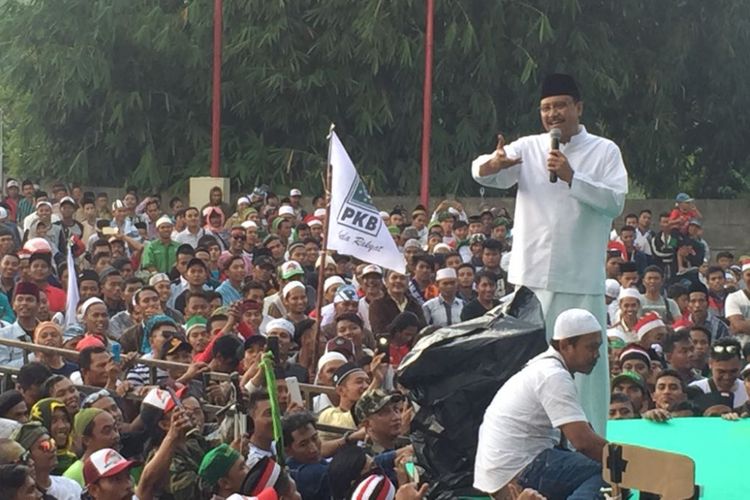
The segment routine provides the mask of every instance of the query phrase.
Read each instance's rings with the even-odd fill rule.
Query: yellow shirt
[[[318,423],[321,424],[354,430],[356,429],[352,414],[348,411],[344,411],[336,407],[328,407],[318,416]],[[324,432],[320,432],[320,436],[321,440],[326,441],[336,439],[340,437],[339,435],[332,433]]]

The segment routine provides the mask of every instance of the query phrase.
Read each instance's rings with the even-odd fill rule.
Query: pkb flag
[[[405,260],[374,205],[366,187],[359,177],[351,160],[336,134],[331,130],[330,142],[331,187],[330,214],[328,232],[328,248],[335,250],[342,254],[352,256],[366,262],[403,273],[405,272]]]

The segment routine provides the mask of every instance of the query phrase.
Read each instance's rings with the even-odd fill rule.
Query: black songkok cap
[[[556,73],[547,76],[544,80],[542,85],[541,98],[542,99],[553,96],[568,95],[572,97],[577,101],[580,100],[580,93],[575,81],[570,75]]]

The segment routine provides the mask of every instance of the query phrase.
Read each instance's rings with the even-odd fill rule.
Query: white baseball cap
[[[289,196],[292,197],[301,197],[302,195],[302,191],[296,188],[294,188],[290,190]]]
[[[326,215],[326,209],[324,208],[318,208],[313,212],[313,216],[319,219],[321,219],[325,217]]]
[[[614,299],[618,298],[621,286],[617,280],[613,279],[607,279],[605,282],[605,295],[610,298]]]
[[[324,291],[327,291],[331,286],[338,285],[340,286],[345,284],[345,282],[342,277],[341,277],[337,275],[327,278],[324,282]]]
[[[381,276],[383,275],[383,273],[382,269],[378,266],[374,264],[367,264],[362,270],[361,276],[365,276],[368,274],[377,274]]]
[[[115,450],[110,448],[104,448],[93,453],[85,460],[82,471],[85,485],[88,486],[94,483],[100,479],[114,476],[134,466],[136,462],[126,459]]]
[[[149,282],[149,286],[154,286],[159,283],[162,282],[170,282],[169,276],[165,273],[157,273],[150,277]]]
[[[291,260],[283,263],[280,267],[281,275],[282,279],[286,280],[293,276],[298,275],[304,275],[304,270],[300,264],[297,261]]]
[[[573,308],[562,312],[556,319],[554,326],[553,340],[560,340],[602,331],[602,327],[592,313],[586,310]]]
[[[293,216],[295,215],[294,210],[291,206],[287,205],[282,205],[279,209],[278,215],[282,217],[285,216]]]

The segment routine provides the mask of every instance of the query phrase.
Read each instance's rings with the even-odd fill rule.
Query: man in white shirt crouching
[[[556,320],[550,348],[530,361],[522,370],[509,379],[497,393],[487,409],[480,427],[475,467],[474,487],[490,494],[495,499],[509,498],[513,489],[532,488],[548,498],[591,499],[599,498],[599,491],[605,484],[602,479],[602,451],[606,441],[592,430],[581,406],[573,377],[575,373],[590,374],[597,362],[602,341],[602,326],[591,312],[581,309],[570,309],[561,313]],[[571,451],[565,447],[567,441],[578,451]]]

